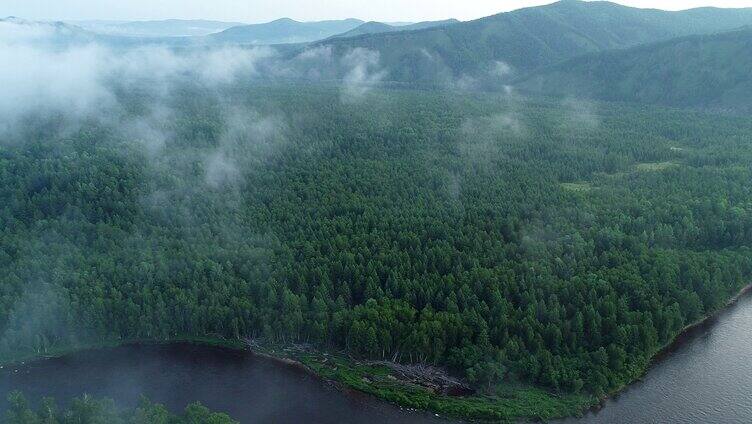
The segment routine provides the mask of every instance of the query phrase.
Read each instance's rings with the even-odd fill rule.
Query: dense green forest
[[[95,399],[89,396],[85,395],[80,398],[73,399],[69,407],[62,409],[57,406],[55,400],[50,398],[45,398],[37,410],[33,409],[22,393],[14,392],[9,395],[8,399],[10,406],[4,416],[0,416],[0,421],[4,424],[238,424],[224,413],[215,413],[198,403],[187,406],[183,414],[179,415],[172,414],[163,405],[152,403],[144,398],[136,409],[128,410],[117,407],[113,401]]]
[[[281,343],[306,342],[323,349],[343,350],[352,356],[441,365],[482,387],[495,382],[522,380],[559,391],[601,394],[635,379],[656,351],[690,323],[719,308],[745,284],[752,273],[752,144],[752,122],[744,118],[613,104],[516,99],[492,94],[467,96],[439,92],[383,90],[368,93],[359,101],[344,101],[338,88],[244,85],[213,92],[187,84],[162,102],[169,114],[151,119],[156,94],[143,90],[121,91],[122,116],[72,125],[63,116],[33,116],[0,144],[0,362],[103,341],[192,337],[257,338]]]

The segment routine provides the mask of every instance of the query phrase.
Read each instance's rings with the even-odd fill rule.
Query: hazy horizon
[[[241,3],[237,0],[218,0],[211,2],[196,0],[166,0],[157,5],[147,0],[130,0],[122,2],[87,0],[61,0],[52,4],[45,0],[6,0],[6,4],[0,7],[0,17],[14,16],[34,20],[87,21],[93,20],[132,21],[165,20],[170,19],[193,20],[212,20],[230,22],[261,23],[283,18],[305,21],[335,20],[353,18],[365,21],[400,22],[413,22],[454,18],[465,21],[522,8],[553,3],[549,0],[512,0],[503,4],[492,0],[477,0],[460,3],[449,1],[414,0],[406,4],[400,0],[386,0],[378,4],[365,0],[315,2],[296,0],[253,0]],[[750,0],[624,0],[615,2],[626,6],[670,10],[680,10],[701,7],[714,7],[731,8],[752,7]]]

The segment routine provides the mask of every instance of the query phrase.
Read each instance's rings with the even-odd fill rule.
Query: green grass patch
[[[667,162],[647,163],[640,163],[635,165],[635,170],[639,172],[656,172],[666,170],[675,167],[679,166],[677,163],[668,161]]]
[[[587,192],[592,191],[593,187],[590,183],[584,182],[578,182],[574,183],[561,183],[561,187],[568,191],[579,192]]]

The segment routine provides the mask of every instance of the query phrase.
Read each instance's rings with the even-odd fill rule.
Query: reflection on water
[[[713,322],[699,329],[653,367],[641,382],[636,383],[616,398],[607,402],[602,410],[588,414],[584,419],[564,421],[574,423],[707,423],[729,424],[734,423],[752,424],[752,295],[746,295],[734,306],[723,313]]]
[[[344,394],[302,371],[279,365],[244,352],[182,344],[166,346],[132,346],[83,352],[61,358],[38,361],[18,367],[0,370],[0,415],[7,406],[5,399],[9,390],[20,389],[32,400],[51,395],[60,401],[87,393],[99,397],[110,397],[125,406],[136,406],[141,393],[175,411],[182,410],[189,402],[200,401],[213,410],[226,412],[242,423],[424,423],[440,421],[427,414],[411,413],[361,394]]]

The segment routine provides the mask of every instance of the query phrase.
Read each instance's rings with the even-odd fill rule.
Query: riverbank
[[[616,396],[627,388],[641,379],[650,371],[652,367],[669,355],[681,344],[697,330],[714,321],[718,316],[726,311],[735,304],[743,297],[752,293],[752,282],[742,288],[719,309],[692,323],[685,326],[668,342],[656,351],[650,358],[645,365],[634,379],[603,396],[597,402],[583,410],[583,412],[600,410],[608,400]]]
[[[684,338],[695,330],[704,326],[716,319],[719,315],[729,308],[734,305],[743,297],[751,293],[752,293],[752,282],[750,284],[744,287],[723,306],[713,313],[712,313],[697,321],[686,326],[669,342],[662,347],[653,357],[650,363],[652,365],[661,359],[667,354],[673,351],[675,346],[683,341]]]
[[[686,326],[668,343],[656,352],[645,365],[636,367],[635,378],[602,398],[586,395],[558,394],[519,382],[505,382],[497,385],[488,393],[465,394],[461,396],[444,386],[410,375],[406,377],[403,369],[383,362],[359,361],[339,352],[325,352],[305,346],[285,345],[250,345],[244,341],[211,337],[178,337],[167,340],[113,340],[47,352],[43,355],[29,356],[13,362],[18,363],[36,358],[64,356],[79,350],[110,348],[125,345],[186,343],[249,351],[261,358],[301,370],[344,392],[354,396],[366,394],[410,410],[429,411],[442,417],[483,421],[545,421],[574,416],[580,416],[587,410],[600,408],[608,398],[616,395],[646,374],[654,364],[661,360],[695,330],[709,323],[741,298],[752,291],[752,283],[742,289],[728,301],[726,306],[698,321]],[[5,363],[6,368],[13,363]]]
[[[254,346],[252,350],[256,355],[275,362],[300,369],[335,386],[340,390],[367,394],[410,410],[424,410],[441,417],[465,420],[504,422],[515,422],[521,420],[542,421],[569,416],[578,415],[596,400],[591,396],[568,394],[554,394],[543,389],[522,383],[505,383],[497,385],[490,394],[475,394],[464,396],[455,396],[436,389],[434,385],[401,376],[399,371],[385,363],[355,360],[344,355],[291,347],[270,347]]]
[[[600,409],[607,400],[617,395],[647,374],[653,366],[671,352],[695,330],[708,324],[746,295],[752,293],[752,283],[741,289],[722,307],[701,319],[686,326],[647,360],[644,365],[639,367],[630,381],[602,397],[568,394],[558,395],[530,385],[507,383],[497,385],[491,395],[478,394],[467,396],[455,397],[433,392],[419,385],[402,382],[394,376],[389,367],[360,362],[346,357],[318,352],[301,352],[294,355],[294,350],[259,353],[270,359],[303,369],[343,389],[351,389],[370,394],[403,407],[426,410],[451,418],[487,421],[515,421],[519,420],[536,421],[545,421],[568,417],[581,416],[587,411]]]

